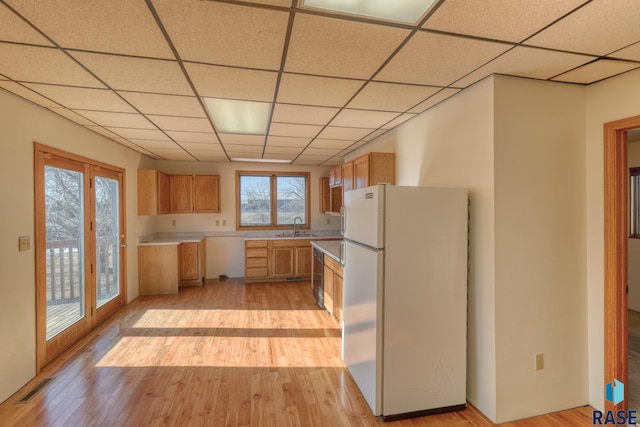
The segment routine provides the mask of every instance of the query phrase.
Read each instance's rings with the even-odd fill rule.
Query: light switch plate
[[[20,236],[19,239],[19,251],[25,251],[30,250],[30,237],[28,236]]]

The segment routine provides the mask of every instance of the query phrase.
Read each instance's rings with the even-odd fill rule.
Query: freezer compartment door
[[[382,311],[381,307],[384,254],[383,252],[369,249],[357,244],[346,242],[344,254],[343,324],[343,360],[374,414],[381,415],[382,411]]]
[[[384,211],[385,189],[385,185],[378,185],[374,186],[345,192],[343,205],[344,209],[343,213],[344,217],[343,234],[346,239],[352,240],[374,248],[384,248]]]

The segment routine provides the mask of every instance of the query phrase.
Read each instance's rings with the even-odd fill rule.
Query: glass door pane
[[[50,166],[45,166],[44,177],[46,250],[46,341],[51,339],[86,316],[85,298],[84,245],[84,173]]]
[[[119,184],[118,180],[99,176],[95,176],[95,213],[96,235],[96,296],[98,308],[120,295],[120,227]]]

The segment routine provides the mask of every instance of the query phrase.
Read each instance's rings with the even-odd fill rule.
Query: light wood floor
[[[340,358],[341,332],[336,322],[314,304],[309,282],[248,284],[232,279],[223,282],[211,281],[203,287],[181,289],[177,296],[140,297],[47,367],[40,375],[0,406],[0,426],[319,426],[378,426],[401,427],[434,426],[494,426],[471,405],[464,411],[385,423],[373,417]],[[503,427],[572,426],[591,426],[591,407],[583,407],[550,415],[504,424]],[[27,403],[15,402],[46,377],[55,378]]]

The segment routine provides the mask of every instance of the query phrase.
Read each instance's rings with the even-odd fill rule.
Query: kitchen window
[[[629,190],[629,208],[630,212],[629,223],[629,232],[631,238],[640,238],[640,167],[634,167],[629,169],[630,173]]]
[[[275,172],[253,171],[236,171],[236,194],[237,216],[236,221],[237,229],[276,229],[293,227],[294,221],[301,228],[308,228],[309,220],[309,172]]]

